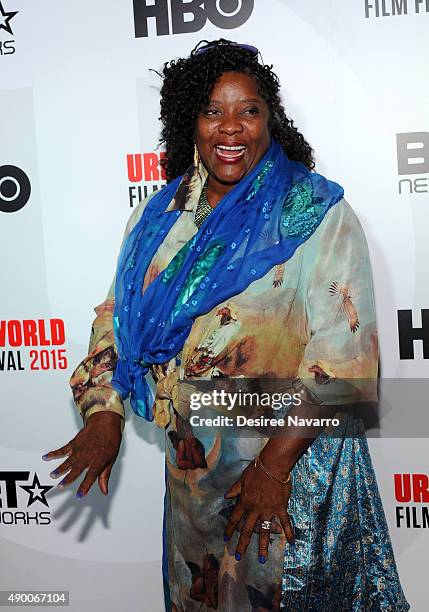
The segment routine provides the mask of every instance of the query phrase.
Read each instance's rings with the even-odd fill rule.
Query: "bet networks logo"
[[[2,1],[0,0],[0,56],[5,56],[10,55],[15,53],[15,40],[12,38],[14,34],[12,28],[11,20],[18,14],[18,11],[6,11],[3,6]],[[3,36],[5,32],[8,36],[4,40]]]
[[[0,471],[0,524],[5,525],[47,525],[51,523],[50,511],[43,510],[39,510],[44,507],[50,508],[46,494],[54,485],[41,485],[36,472],[31,479],[29,471]]]
[[[417,529],[429,527],[429,477],[425,474],[394,474],[394,489],[396,502],[402,505],[397,505],[395,509],[396,513],[396,524],[397,528]]]
[[[165,184],[166,178],[165,172],[159,162],[165,157],[165,152],[155,153],[157,152],[150,152],[141,154],[129,154],[126,156],[128,180],[130,184],[128,189],[129,193],[129,206],[133,207],[144,199],[151,193],[158,190]]]
[[[404,178],[400,179],[398,184],[399,194],[405,193],[412,194],[429,193],[429,177],[424,175],[429,175],[429,132],[410,132],[396,134],[397,146],[397,160],[398,174],[401,176],[413,176],[413,178]]]
[[[254,8],[254,0],[133,0],[134,10],[135,34],[136,38],[149,36],[149,23],[154,26],[157,36],[198,32],[209,22],[221,29],[232,29],[240,27],[250,18]]]

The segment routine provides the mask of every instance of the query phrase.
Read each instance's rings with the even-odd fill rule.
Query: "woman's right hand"
[[[87,468],[87,472],[77,491],[76,497],[81,498],[85,496],[98,477],[99,489],[104,495],[108,495],[108,482],[113,465],[117,457],[122,439],[121,424],[121,418],[119,414],[107,411],[101,411],[89,416],[85,425],[72,440],[60,448],[49,452],[42,457],[45,461],[67,456],[66,460],[49,475],[53,478],[57,478],[68,471],[67,475],[57,486],[64,487],[74,482]]]

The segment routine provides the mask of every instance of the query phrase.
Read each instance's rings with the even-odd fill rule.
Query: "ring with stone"
[[[261,522],[261,529],[270,531],[269,530],[271,529],[271,521],[265,520]]]

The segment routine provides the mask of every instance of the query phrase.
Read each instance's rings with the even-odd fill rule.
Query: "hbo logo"
[[[208,20],[217,27],[224,29],[234,29],[245,23],[252,14],[255,0],[133,0],[134,7],[135,37],[148,37],[148,19],[155,19],[157,36],[172,34],[190,33],[200,31]]]
[[[0,211],[10,213],[18,211],[26,205],[31,195],[31,183],[26,173],[21,169],[13,165],[4,165],[0,167]]]

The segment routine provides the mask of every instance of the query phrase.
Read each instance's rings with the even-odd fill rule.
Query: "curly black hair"
[[[160,105],[161,109],[160,119],[163,125],[159,144],[165,144],[166,154],[161,163],[165,169],[168,182],[185,173],[193,161],[194,149],[194,127],[199,112],[208,105],[212,90],[217,79],[225,72],[231,71],[254,75],[257,81],[260,95],[267,103],[270,113],[270,127],[272,136],[279,142],[290,159],[301,162],[311,171],[315,166],[312,148],[287,116],[280,99],[280,83],[271,66],[260,62],[256,53],[231,41],[222,38],[215,41],[200,41],[188,57],[166,62],[160,75],[163,80]]]

